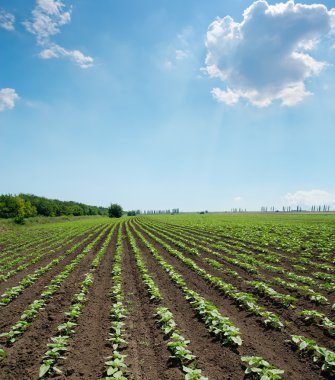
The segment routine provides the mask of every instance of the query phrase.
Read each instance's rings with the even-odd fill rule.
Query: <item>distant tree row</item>
[[[147,215],[162,214],[179,214],[179,208],[177,208],[170,210],[171,209],[165,210],[148,210],[143,212],[143,214]]]
[[[14,195],[0,195],[0,218],[15,218],[19,215],[24,217],[39,216],[37,215],[46,216],[53,216],[72,215],[76,216],[91,215],[108,215],[108,208],[93,206],[71,201],[63,201],[41,197],[29,194],[19,194],[18,196]]]
[[[133,216],[140,215],[141,213],[141,211],[139,210],[131,210],[127,212],[127,216]]]
[[[288,207],[283,206],[282,208],[282,212],[296,212],[309,211],[308,208],[307,208],[303,210],[301,206],[299,205],[295,207],[287,206]],[[331,207],[328,205],[322,205],[324,206],[318,205],[320,206],[312,206],[310,209],[311,212],[329,212],[331,211]],[[268,208],[267,206],[263,206],[262,208],[261,206],[261,212],[280,212],[273,206]]]
[[[31,203],[20,196],[4,195],[0,195],[0,218],[15,218],[15,222],[22,224],[25,217],[29,217],[37,215],[37,211],[36,207],[31,204]]]

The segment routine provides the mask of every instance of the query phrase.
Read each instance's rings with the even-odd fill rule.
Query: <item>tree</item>
[[[122,216],[123,215],[123,211],[122,207],[118,204],[111,204],[111,205],[108,210],[109,217],[114,218],[112,217],[118,218]]]
[[[25,210],[25,200],[20,197],[15,197],[16,205],[17,205],[16,214],[14,219],[15,223],[20,224],[24,224]]]
[[[14,221],[19,224],[24,224],[24,218],[34,216],[36,215],[36,208],[28,201],[24,199],[20,196],[4,195],[0,195],[0,218],[14,218]]]

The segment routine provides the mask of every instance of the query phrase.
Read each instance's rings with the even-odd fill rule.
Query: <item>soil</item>
[[[98,233],[97,231],[84,245],[80,245],[75,251],[63,260],[56,266],[42,276],[34,283],[23,291],[23,293],[17,298],[7,305],[1,307],[0,320],[0,331],[7,331],[15,322],[29,304],[39,297],[45,286],[57,275],[82,251],[86,244],[94,240],[99,235],[100,229]],[[1,293],[8,288],[17,285],[18,282],[27,275],[26,271],[18,277],[13,277],[4,284],[8,285],[3,289],[1,289]],[[66,247],[64,249],[56,255],[58,256],[66,252]],[[32,272],[36,269],[30,268]]]
[[[203,236],[209,237],[200,232],[200,234],[192,230],[192,233],[188,232],[185,236],[185,230],[174,232],[175,237],[178,241],[178,236],[190,237],[194,241],[199,242],[199,250],[203,256],[214,259],[225,265],[226,267],[235,271],[244,278],[251,281],[256,280],[255,275],[252,275],[242,268],[230,263],[223,258],[227,254],[218,248],[214,248],[208,241],[201,240]],[[329,304],[324,305],[322,304],[317,305],[304,296],[300,291],[289,290],[277,284],[271,285],[274,289],[284,294],[289,294],[295,297],[298,297],[302,308],[311,309],[316,309],[322,312],[330,319],[335,318],[335,311],[329,307],[335,302],[335,294],[331,292],[328,292],[322,289],[316,288],[317,292],[327,297]],[[267,279],[271,281],[273,277],[280,277],[280,274],[271,272],[259,267],[258,269],[260,274]],[[292,272],[292,262],[284,256],[279,264],[273,264],[275,265],[279,265]],[[222,257],[221,259],[216,256],[213,256],[205,251],[200,249],[202,245],[215,250],[218,253],[222,252]],[[230,243],[228,245],[235,250],[245,254],[246,252]],[[221,242],[221,243],[226,241],[217,236],[216,239],[210,238],[213,243]],[[257,256],[257,249],[249,242],[250,247],[248,248]],[[310,269],[301,275],[309,276]],[[287,282],[291,282],[292,281],[286,278]],[[162,231],[166,232],[166,226],[164,231],[161,227]],[[188,247],[192,247],[190,243]],[[290,255],[287,252],[286,255]]]
[[[290,379],[305,379],[311,380],[329,378],[329,376],[322,374],[318,367],[309,361],[301,357],[293,351],[290,345],[287,341],[289,338],[289,334],[282,331],[267,330],[261,326],[257,317],[249,314],[248,312],[241,310],[230,300],[220,294],[218,290],[212,287],[189,268],[177,259],[170,255],[163,247],[158,244],[146,234],[144,229],[140,230],[145,238],[153,244],[166,261],[174,266],[178,272],[182,274],[190,288],[197,291],[201,295],[215,304],[223,315],[227,316],[240,329],[243,341],[243,344],[239,350],[240,355],[250,355],[261,356],[273,364],[285,371],[285,378]]]
[[[239,362],[238,354],[229,348],[225,347],[211,336],[203,323],[199,319],[189,303],[185,299],[181,290],[173,284],[168,275],[159,265],[142,242],[137,238],[137,243],[141,250],[149,270],[150,274],[154,279],[164,297],[163,302],[164,306],[169,308],[183,336],[191,341],[189,347],[193,354],[197,356],[197,362],[198,366],[209,379],[215,379],[219,380],[228,379],[243,379],[243,372]]]
[[[64,240],[61,240],[56,243],[54,242],[41,243],[41,244],[35,245],[29,249],[24,249],[24,254],[20,251],[16,256],[15,254],[16,258],[20,258],[20,261],[10,268],[3,272],[4,275],[11,271],[16,269],[23,264],[28,263],[29,265],[25,269],[31,272],[40,267],[48,264],[50,261],[63,253],[72,246],[84,239],[86,235],[90,233],[95,229],[93,228],[78,236],[70,243],[63,246]],[[23,276],[20,270],[6,280],[0,282],[0,294],[4,288],[11,286],[9,282],[11,278],[18,282]],[[28,256],[32,253],[37,250],[41,250],[43,254],[37,262],[33,264],[30,264],[29,261],[33,260],[34,256]]]
[[[306,325],[298,315],[297,310],[312,309],[310,302],[300,297],[296,309],[286,309],[264,297],[257,296],[259,304],[287,321],[287,326],[281,331],[266,329],[261,323],[260,318],[240,309],[234,302],[208,283],[182,262],[170,254],[158,243],[146,233],[147,224],[139,218],[135,225],[137,230],[158,250],[159,254],[183,276],[188,287],[216,305],[222,315],[227,316],[240,330],[243,343],[238,349],[225,346],[211,335],[182,292],[173,282],[130,226],[131,231],[140,250],[149,272],[163,296],[160,306],[168,307],[172,312],[180,333],[190,341],[189,348],[196,357],[196,365],[209,380],[240,380],[245,378],[244,373],[245,367],[241,361],[243,355],[261,356],[285,372],[283,380],[321,380],[335,378],[321,372],[320,368],[308,357],[302,357],[293,350],[289,342],[290,334],[303,335],[315,340],[322,345],[334,351],[334,339],[326,335],[317,326]],[[126,375],[129,380],[183,380],[184,375],[179,365],[171,359],[167,344],[167,340],[155,319],[156,304],[151,302],[137,266],[124,225],[121,226],[123,232],[122,287],[127,315],[125,322],[125,338],[128,342],[123,351],[127,366]],[[107,340],[109,336],[111,301],[109,293],[113,285],[111,273],[116,248],[117,226],[106,253],[94,274],[94,280],[70,343],[69,350],[57,364],[62,373],[48,376],[53,379],[88,380],[104,379],[106,375],[104,363],[113,350]],[[47,348],[47,344],[55,333],[57,327],[64,319],[64,313],[70,306],[73,295],[78,291],[80,282],[89,270],[92,261],[107,235],[107,230],[92,252],[88,253],[34,320],[32,324],[12,346],[6,346],[4,338],[0,340],[7,353],[7,357],[0,361],[0,380],[37,380],[41,359]],[[45,285],[65,267],[85,247],[84,243],[73,253],[44,275],[8,306],[0,308],[0,324],[1,332],[7,331],[19,318],[22,312],[33,300],[38,298]],[[252,288],[244,281],[238,280],[209,265],[202,259],[209,257],[223,263],[226,267],[237,271],[244,280],[254,280],[254,276],[235,266],[224,261],[224,255],[220,259],[200,250],[200,256],[190,255],[159,234],[169,229],[169,225],[157,223],[155,234],[208,272],[232,284],[241,291],[251,292]],[[174,231],[176,240],[180,236],[188,236],[201,245],[211,247],[212,242],[204,240],[206,236],[214,242],[224,238],[218,234],[208,234],[195,228],[173,226],[169,231]],[[20,279],[64,252],[80,240],[79,238],[67,246],[54,252],[7,281],[5,288],[16,285]],[[327,312],[329,317],[334,317],[327,307],[320,306],[320,310]],[[269,280],[274,275],[262,270],[262,274]],[[290,293],[279,286],[272,287],[285,294]],[[233,246],[238,240],[225,239]],[[257,251],[256,247],[250,244],[248,249]],[[289,260],[284,259],[283,263],[289,265]],[[97,237],[98,231],[91,239]]]
[[[164,380],[181,380],[184,378],[181,372],[176,367],[172,366],[169,359],[170,355],[164,340],[163,334],[155,322],[155,305],[150,303],[148,295],[136,265],[135,259],[131,248],[128,239],[124,243],[123,266],[123,289],[126,296],[126,307],[128,311],[125,328],[127,332],[125,338],[128,343],[128,345],[124,353],[127,354],[128,378],[132,380],[142,379],[151,380],[155,380],[159,379]]]
[[[83,312],[78,319],[74,336],[70,344],[65,360],[59,362],[57,366],[62,369],[63,375],[59,376],[55,376],[55,379],[75,379],[90,380],[103,379],[105,358],[111,354],[111,348],[107,345],[107,341],[110,322],[109,316],[111,305],[109,294],[112,285],[111,278],[111,270],[113,263],[116,245],[117,234],[116,230],[105,254],[99,266],[94,275],[94,281],[88,295]],[[36,367],[34,373],[38,373],[38,367]]]
[[[11,346],[5,348],[8,356],[0,363],[0,380],[23,380],[38,379],[38,373],[33,371],[38,366],[43,355],[47,348],[47,344],[51,336],[53,336],[56,328],[64,318],[64,313],[70,306],[72,297],[78,290],[80,282],[89,269],[92,261],[95,255],[101,246],[106,236],[107,231],[95,247],[93,251],[88,254],[69,276],[44,309],[42,309],[29,327],[21,337]],[[1,331],[8,331],[9,327],[18,320],[21,314],[14,309],[11,316],[8,316],[8,320],[4,320],[3,313],[1,314],[2,326],[7,326]],[[19,296],[17,300],[18,308],[22,309]]]

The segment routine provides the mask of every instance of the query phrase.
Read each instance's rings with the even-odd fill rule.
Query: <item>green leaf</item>
[[[49,371],[51,367],[51,365],[49,364],[43,364],[40,366],[39,377],[40,378],[41,378],[45,376]]]
[[[7,355],[7,353],[4,349],[0,349],[0,360],[4,359]]]

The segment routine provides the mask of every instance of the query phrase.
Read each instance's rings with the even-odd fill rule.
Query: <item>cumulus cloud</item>
[[[11,14],[0,8],[0,27],[9,31],[13,31],[14,29],[15,16]]]
[[[38,0],[34,10],[32,12],[32,21],[28,21],[24,22],[26,29],[32,34],[36,35],[38,43],[42,45],[49,42],[50,37],[60,32],[60,27],[70,22],[71,20],[71,11],[65,11],[62,9],[66,6],[60,1],[54,0]]]
[[[233,201],[236,202],[240,202],[244,199],[240,196],[237,196],[233,198]]]
[[[15,104],[15,103],[19,98],[19,97],[15,90],[11,88],[2,88],[4,89],[0,89],[0,112],[4,111],[6,109],[10,109],[14,108]]]
[[[207,55],[205,69],[210,77],[218,78],[225,83],[227,89],[213,88],[212,95],[218,101],[230,105],[234,105],[244,98],[254,105],[264,108],[277,99],[283,106],[293,106],[312,93],[306,89],[306,79],[319,74],[327,64],[316,60],[310,54],[321,39],[335,30],[335,8],[330,10],[321,4],[297,4],[292,0],[285,3],[270,5],[264,0],[258,0],[243,12],[243,20],[239,23],[229,16],[218,18],[210,24],[206,38]]]
[[[335,206],[335,194],[322,190],[312,190],[310,191],[298,191],[294,193],[289,193],[285,195],[285,199],[289,204],[291,206],[305,206],[310,207],[316,205],[316,206],[320,205],[324,205]]]
[[[37,0],[36,5],[32,13],[32,20],[23,23],[28,31],[36,36],[37,42],[43,49],[39,56],[44,59],[58,58],[65,57],[69,58],[76,63],[82,68],[87,68],[93,65],[93,58],[89,56],[86,56],[78,50],[68,50],[52,42],[51,37],[59,33],[61,27],[71,22],[71,9],[65,10],[65,6],[60,0]]]

